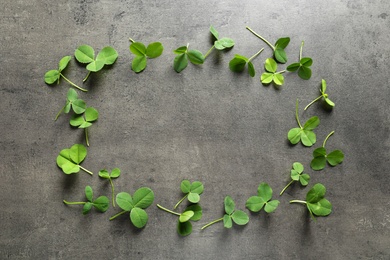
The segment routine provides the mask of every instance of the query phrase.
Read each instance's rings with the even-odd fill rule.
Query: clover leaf
[[[89,91],[78,86],[72,82],[62,74],[62,71],[66,68],[68,64],[71,59],[71,56],[64,56],[60,61],[57,70],[50,70],[46,72],[44,77],[45,83],[49,84],[50,85],[55,83],[56,81],[58,85],[61,77],[70,84],[74,87],[84,92]]]
[[[136,55],[132,62],[132,70],[137,73],[141,72],[142,71],[146,68],[147,64],[147,59],[151,59],[159,57],[163,52],[163,45],[159,42],[155,42],[151,43],[146,47],[143,43],[139,42],[136,42],[130,38],[131,43],[129,48],[132,53]]]
[[[326,162],[328,162],[331,166],[335,166],[343,162],[344,158],[344,153],[340,150],[335,150],[327,154],[327,152],[325,148],[326,143],[328,139],[334,132],[333,130],[325,139],[322,146],[318,148],[313,151],[313,158],[310,165],[312,169],[317,171],[325,168]]]
[[[315,219],[315,216],[327,216],[331,213],[332,209],[332,205],[328,200],[323,197],[325,197],[326,189],[324,185],[320,183],[317,183],[309,190],[306,196],[306,201],[298,200],[291,200],[290,203],[297,203],[306,204],[307,208],[309,211],[313,219]]]
[[[274,56],[276,60],[280,63],[286,63],[287,61],[287,56],[284,49],[287,47],[290,41],[290,38],[288,37],[280,38],[276,41],[275,45],[273,45],[268,41],[264,38],[255,32],[250,28],[247,25],[246,29],[247,29],[263,41],[272,48],[274,52]]]
[[[292,144],[297,144],[300,140],[304,146],[312,146],[316,141],[316,136],[313,130],[319,125],[320,121],[318,117],[316,116],[312,117],[302,126],[299,120],[298,113],[298,99],[296,102],[296,119],[299,127],[290,129],[288,133],[288,139],[291,143]]]
[[[83,80],[84,83],[88,78],[91,72],[97,72],[101,70],[105,65],[111,65],[115,62],[118,57],[118,53],[113,47],[107,46],[102,49],[95,58],[95,51],[91,46],[87,45],[81,45],[76,49],[74,54],[77,61],[84,64],[87,64],[86,68],[89,72]]]
[[[265,62],[265,70],[268,72],[264,72],[261,76],[261,82],[264,84],[269,84],[272,82],[277,85],[279,86],[283,85],[284,81],[284,76],[281,74],[285,72],[285,70],[277,72],[277,64],[274,59],[270,58],[267,58]]]
[[[174,215],[178,216],[177,231],[181,236],[186,236],[192,233],[192,225],[190,221],[197,221],[201,219],[202,217],[202,209],[200,205],[198,204],[192,204],[186,207],[182,214],[168,209],[158,204],[157,205],[158,208]]]
[[[84,129],[85,133],[85,137],[87,146],[89,146],[89,138],[88,129],[92,124],[92,123],[98,119],[99,115],[98,111],[95,108],[91,107],[87,107],[83,115],[79,115],[75,114],[71,117],[70,121],[70,125],[75,127],[82,128]]]
[[[292,168],[291,173],[290,171],[290,176],[292,180],[286,185],[280,193],[280,197],[288,187],[293,183],[297,181],[299,181],[300,182],[302,186],[307,186],[310,180],[310,176],[308,174],[304,173],[303,174],[304,168],[304,167],[301,163],[297,162],[294,162]]]
[[[117,214],[111,217],[110,220],[112,220],[121,215],[129,212],[131,222],[132,222],[135,227],[140,228],[144,227],[147,223],[148,219],[148,216],[145,210],[148,207],[153,203],[154,199],[154,195],[153,191],[149,188],[145,187],[141,187],[136,191],[132,197],[129,193],[123,192],[118,193],[116,197],[116,202],[119,207],[123,210]]]
[[[313,61],[312,60],[310,57],[303,57],[302,59],[302,51],[304,43],[304,41],[303,40],[300,49],[299,62],[290,64],[287,68],[288,71],[293,72],[298,70],[298,76],[303,79],[306,80],[310,79],[311,78],[312,72],[310,66],[311,66]]]
[[[70,205],[84,205],[82,213],[85,215],[89,213],[92,207],[96,208],[97,210],[101,212],[105,212],[108,210],[109,206],[109,199],[105,196],[101,196],[94,200],[93,197],[93,191],[91,187],[86,185],[85,189],[85,193],[87,200],[87,202],[71,202],[64,200],[63,201],[65,204]]]
[[[186,68],[188,64],[188,59],[192,63],[197,65],[202,64],[204,63],[205,57],[200,51],[196,50],[190,50],[188,49],[189,45],[188,43],[187,46],[182,46],[173,51],[177,55],[174,60],[174,70],[179,73]]]
[[[87,154],[87,150],[84,145],[80,144],[75,144],[70,148],[61,150],[56,160],[57,165],[61,168],[64,173],[67,174],[78,173],[81,169],[86,172],[92,175],[94,174],[80,165],[79,164],[86,158]]]
[[[86,108],[86,102],[78,98],[78,96],[77,92],[73,89],[69,89],[67,95],[67,99],[64,107],[59,111],[54,120],[56,121],[62,112],[67,113],[69,113],[71,109],[77,114],[80,114],[84,112]]]
[[[113,179],[117,178],[120,176],[120,172],[121,172],[119,168],[114,168],[111,173],[104,169],[99,171],[99,177],[103,178],[104,179],[108,179],[110,183],[112,192],[112,202],[114,208],[115,206],[114,186],[112,180]]]
[[[263,47],[261,50],[249,58],[246,57],[238,54],[235,54],[234,58],[229,62],[229,67],[231,71],[236,72],[242,72],[244,69],[246,64],[248,64],[248,72],[251,77],[254,77],[255,75],[255,71],[254,66],[251,61],[254,58],[261,53],[264,49]]]
[[[238,225],[245,225],[249,222],[249,218],[247,214],[244,211],[235,209],[235,203],[233,199],[229,196],[225,196],[224,203],[225,213],[223,217],[210,222],[202,227],[202,230],[218,222],[223,221],[225,229],[226,228],[231,228],[233,224],[233,222],[237,224]]]
[[[258,196],[253,196],[248,199],[246,203],[246,207],[251,211],[254,212],[258,212],[264,207],[265,212],[270,213],[274,212],[278,206],[280,202],[279,200],[271,200],[272,198],[272,193],[273,193],[272,189],[267,183],[263,182],[258,187]]]
[[[306,106],[304,110],[305,110],[310,106],[317,101],[322,98],[324,98],[324,100],[329,107],[333,108],[335,105],[335,103],[328,98],[328,94],[324,93],[326,92],[327,85],[325,80],[323,79],[322,78],[322,83],[320,91],[321,95],[315,99]]]
[[[204,59],[211,53],[214,48],[218,50],[223,50],[228,49],[233,47],[235,43],[231,38],[227,38],[227,37],[220,38],[219,35],[218,31],[211,25],[209,30],[210,30],[211,33],[216,40],[213,45],[206,53],[204,57]]]
[[[187,180],[183,180],[181,183],[180,188],[181,186],[181,191],[186,195],[181,199],[179,201],[174,207],[175,210],[179,205],[182,202],[187,198],[189,202],[194,203],[198,203],[200,200],[200,196],[203,192],[204,191],[204,187],[202,183],[198,181],[194,181],[193,183],[189,183],[191,182]]]

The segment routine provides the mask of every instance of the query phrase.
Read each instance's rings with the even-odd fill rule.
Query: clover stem
[[[121,212],[120,212],[113,216],[109,218],[110,221],[123,214],[129,211],[123,211]]]
[[[89,71],[85,78],[84,77],[83,82],[85,82],[88,78],[91,73],[91,71]]]
[[[322,95],[318,97],[308,104],[304,109],[305,110],[307,110],[308,106],[309,108],[310,106],[321,98],[322,98]]]
[[[223,220],[223,216],[222,218],[217,219],[203,226],[201,229],[202,230],[214,224]]]
[[[215,47],[214,44],[207,52],[204,57],[205,60],[206,58],[212,51]]]
[[[65,105],[57,114],[54,120],[55,122],[63,111],[64,111],[65,107]]]
[[[302,58],[302,50],[304,45],[304,41],[302,41],[300,49],[299,60],[303,59]]]
[[[286,72],[286,70],[281,70],[283,71],[275,72],[275,74],[281,74]]]
[[[298,124],[301,129],[303,129],[303,128],[299,120],[298,113],[298,98],[296,101],[296,119]]]
[[[326,143],[329,137],[333,134],[334,134],[335,131],[332,131],[332,132],[328,134],[323,143],[323,146],[321,147],[325,148]]]
[[[175,210],[179,205],[181,203],[188,197],[189,193],[187,194],[181,199],[179,201],[174,207]]]
[[[262,49],[248,59],[248,63],[250,61],[261,53],[264,49],[263,47]]]
[[[262,40],[267,44],[274,50],[275,50],[275,46],[274,46],[268,41],[264,38],[255,32],[250,28],[247,26],[246,25],[246,29],[247,29],[256,36]]]
[[[81,169],[86,172],[90,174],[91,175],[92,175],[94,174],[90,171],[79,165],[80,169]]]
[[[170,210],[158,204],[157,203],[157,207],[160,208],[160,209],[172,214],[179,216],[181,215],[181,214]]]
[[[114,186],[111,178],[109,178],[110,183],[112,191],[112,201],[113,207],[115,207],[115,203],[114,196],[115,195],[114,192]]]
[[[85,132],[86,143],[88,147],[89,145],[88,131],[88,128],[84,128]]]
[[[135,41],[131,38],[129,38],[129,42],[130,40],[133,44]]]
[[[82,205],[87,203],[85,202],[69,202],[65,200],[63,200],[64,203],[68,205]]]
[[[60,76],[64,78],[65,82],[66,81],[74,87],[84,92],[85,92],[89,91],[78,86],[72,82],[61,73],[60,72]]]
[[[284,192],[284,191],[296,180],[291,180],[283,189],[280,193],[280,197]]]
[[[294,203],[307,204],[307,202],[302,200],[291,200],[290,203]]]

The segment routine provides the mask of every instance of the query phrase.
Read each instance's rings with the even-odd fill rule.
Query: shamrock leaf
[[[65,149],[61,150],[56,160],[58,167],[60,167],[66,175],[67,174],[78,173],[81,169],[86,172],[92,175],[93,173],[79,165],[86,157],[87,155],[87,151],[85,147],[81,144],[75,144],[69,149]]]
[[[88,129],[92,124],[92,123],[98,119],[99,115],[98,111],[94,108],[93,107],[89,107],[85,109],[84,115],[79,115],[75,114],[71,117],[70,121],[70,125],[76,127],[80,128],[84,128],[85,132],[86,143],[88,147],[89,145],[89,140]]]
[[[84,100],[78,99],[78,95],[76,91],[72,89],[69,89],[67,95],[67,99],[64,107],[58,113],[55,118],[56,121],[62,112],[67,113],[69,113],[71,109],[77,114],[80,114],[84,112],[86,108],[86,104]]]
[[[205,63],[204,62],[205,57],[200,51],[196,50],[190,50],[188,49],[189,45],[188,43],[187,46],[182,46],[173,51],[177,55],[174,60],[174,67],[175,71],[179,73],[186,68],[188,64],[188,59],[192,63],[197,65]]]
[[[264,72],[261,76],[261,82],[264,84],[269,84],[272,82],[277,85],[279,86],[283,85],[284,81],[284,78],[282,74],[283,72],[284,74],[285,70],[277,72],[277,64],[274,59],[270,58],[267,58],[265,62],[265,70],[268,72]]]
[[[313,130],[319,125],[320,121],[318,117],[316,116],[312,117],[307,121],[306,122],[302,128],[302,126],[299,120],[298,113],[298,99],[296,102],[296,119],[299,127],[290,129],[288,133],[288,139],[291,143],[292,144],[297,144],[300,140],[304,146],[312,146],[316,141],[316,136]]]
[[[291,179],[292,179],[283,189],[280,193],[281,196],[284,192],[293,182],[298,181],[300,182],[302,186],[307,186],[310,180],[310,176],[308,174],[304,173],[303,174],[304,168],[302,164],[298,162],[294,162],[292,168],[290,175]]]
[[[66,68],[68,64],[71,59],[71,56],[64,56],[60,61],[57,70],[50,70],[46,72],[44,77],[45,83],[49,84],[50,85],[55,83],[56,81],[58,85],[61,77],[70,84],[74,87],[82,91],[86,92],[87,90],[82,88],[78,86],[72,82],[62,74],[62,71]]]
[[[146,47],[143,43],[139,42],[135,42],[134,40],[130,39],[131,42],[130,49],[131,52],[136,55],[132,62],[132,70],[137,73],[141,72],[142,71],[146,68],[147,64],[147,58],[151,59],[159,57],[163,52],[163,45],[159,42],[155,42],[151,43]]]
[[[327,86],[326,82],[323,78],[322,81],[322,83],[320,91],[321,95],[315,99],[306,106],[304,110],[305,110],[314,103],[322,98],[324,98],[324,100],[329,107],[333,108],[335,105],[335,103],[328,98],[328,94],[326,94],[326,90]]]
[[[148,207],[153,203],[154,199],[154,194],[151,189],[146,187],[142,187],[137,190],[132,197],[129,193],[123,192],[118,193],[116,197],[116,203],[123,211],[111,217],[110,220],[112,220],[119,216],[128,212],[130,213],[130,219],[134,226],[138,228],[142,228],[146,225],[148,220],[148,216],[145,210]]]
[[[114,192],[114,186],[112,180],[113,179],[118,178],[120,176],[120,172],[121,172],[119,168],[114,168],[111,173],[104,169],[100,171],[99,172],[99,177],[103,178],[104,179],[108,179],[110,183],[112,192],[112,201],[113,207],[115,207]]]
[[[307,80],[311,78],[311,74],[312,74],[310,67],[312,64],[312,59],[308,57],[303,57],[302,59],[302,49],[304,44],[303,40],[301,46],[300,50],[300,54],[299,58],[301,60],[297,63],[294,63],[290,64],[287,68],[288,71],[293,72],[298,70],[298,74],[302,79]]]
[[[214,47],[218,50],[223,50],[227,48],[232,48],[234,45],[235,44],[233,40],[230,38],[225,37],[221,38],[220,39],[219,34],[215,28],[211,25],[210,27],[210,31],[215,38],[216,40],[212,48],[214,48]],[[207,55],[207,53],[205,56],[206,59]],[[207,52],[210,53],[210,52],[211,51]]]
[[[248,199],[246,203],[246,207],[251,211],[253,212],[257,212],[261,210],[264,206],[264,210],[268,213],[271,213],[275,211],[280,202],[278,201],[280,200],[271,200],[272,198],[272,193],[273,193],[272,189],[268,184],[263,182],[258,187],[258,196],[253,196]]]
[[[251,77],[254,77],[255,75],[255,70],[251,60],[261,53],[264,49],[263,47],[262,49],[251,57],[249,58],[246,57],[241,55],[235,54],[234,58],[229,62],[229,67],[231,71],[238,72],[242,72],[244,69],[246,64],[248,64],[248,72]]]
[[[63,201],[65,204],[70,205],[85,205],[83,206],[83,210],[82,212],[84,215],[89,213],[93,206],[94,207],[99,211],[102,212],[106,212],[108,209],[109,205],[109,201],[107,197],[105,196],[101,196],[94,200],[93,197],[93,191],[91,187],[86,185],[85,190],[85,195],[88,201],[86,202],[71,202],[64,200]]]
[[[181,191],[186,195],[181,199],[178,202],[174,207],[175,210],[179,205],[182,202],[187,198],[189,202],[194,203],[198,203],[200,200],[200,194],[202,194],[204,190],[204,187],[202,183],[198,181],[194,181],[193,183],[189,183],[191,182],[187,180],[183,180],[181,183]]]
[[[325,148],[326,142],[330,136],[335,132],[333,130],[325,139],[323,143],[323,146],[318,148],[313,151],[313,158],[310,165],[313,170],[321,170],[326,167],[325,166],[327,161],[331,166],[335,166],[343,162],[344,158],[344,153],[340,150],[335,150],[327,154],[327,152]]]

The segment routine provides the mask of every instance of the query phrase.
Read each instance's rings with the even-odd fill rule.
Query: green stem
[[[304,41],[303,40],[301,44],[300,51],[299,60],[303,59],[302,58],[302,50],[304,45]]]
[[[88,147],[89,145],[88,131],[88,128],[84,128],[85,132],[86,143]]]
[[[110,184],[111,184],[112,194],[112,201],[113,207],[115,207],[115,203],[114,196],[115,195],[114,192],[114,186],[111,178],[109,178]]]
[[[61,73],[60,72],[60,76],[63,77],[65,81],[66,81],[74,87],[82,91],[86,92],[89,91],[78,86],[72,82]]]
[[[275,74],[282,74],[286,72],[286,70],[281,70],[283,71],[275,72]]]
[[[329,137],[333,134],[334,134],[335,131],[332,131],[332,132],[328,134],[323,143],[323,146],[321,147],[325,148],[325,145]]]
[[[280,197],[284,192],[284,191],[296,180],[291,180],[283,189],[280,193]]]
[[[189,193],[187,194],[181,199],[179,201],[174,207],[175,210],[179,205],[181,203],[188,197]]]
[[[205,60],[206,58],[212,51],[215,47],[214,44],[206,53],[204,57]]]
[[[250,28],[247,26],[246,25],[246,29],[247,29],[256,36],[262,40],[266,43],[274,50],[275,50],[275,46],[274,46],[268,41],[264,38],[255,32]]]
[[[88,78],[91,73],[91,71],[89,71],[85,78],[84,77],[83,82],[85,82]]]
[[[82,205],[87,203],[85,202],[69,202],[65,200],[63,200],[64,203],[68,205]]]
[[[304,109],[305,110],[307,110],[308,106],[309,108],[310,106],[321,98],[322,98],[322,95],[318,97],[308,104]]]
[[[170,210],[158,204],[157,203],[157,207],[160,208],[160,209],[175,215],[180,216],[181,214]]]
[[[136,42],[131,38],[128,39],[133,43]]]
[[[109,218],[110,221],[123,214],[129,211],[123,211],[121,212],[120,212],[113,216]]]
[[[66,106],[64,106],[57,114],[54,120],[55,122],[57,120],[60,115],[64,110]]]
[[[92,175],[94,174],[90,171],[79,165],[80,169],[81,169],[86,172],[90,174],[91,175]]]
[[[203,226],[201,229],[202,230],[214,224],[223,220],[223,216],[222,218],[217,219]]]
[[[251,57],[248,59],[248,63],[249,62],[254,58],[260,54],[264,49],[263,47],[262,49],[255,54]]]
[[[299,120],[298,113],[298,98],[296,101],[296,119],[298,124],[301,129],[303,129],[303,128]]]
[[[307,202],[302,200],[291,200],[290,203],[294,203],[307,204]]]

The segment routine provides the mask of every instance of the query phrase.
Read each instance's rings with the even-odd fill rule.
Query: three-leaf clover
[[[88,201],[86,202],[69,202],[65,200],[63,200],[64,203],[68,205],[84,205],[83,208],[83,212],[82,212],[84,215],[89,213],[92,207],[95,207],[98,211],[102,212],[106,212],[108,210],[109,204],[109,199],[105,196],[101,196],[94,200],[93,197],[93,191],[91,187],[86,185],[85,190],[85,194]]]
[[[56,81],[58,85],[61,77],[70,84],[74,87],[82,91],[86,92],[87,90],[82,88],[78,86],[72,82],[62,74],[62,71],[66,68],[68,64],[71,59],[71,56],[64,56],[60,61],[57,70],[50,70],[46,72],[44,77],[45,83],[49,84],[50,85],[55,83]]]
[[[70,125],[75,126],[73,127],[83,128],[85,132],[86,143],[88,147],[89,145],[89,140],[88,129],[92,124],[92,123],[98,119],[99,115],[98,111],[95,108],[91,107],[87,107],[83,115],[79,115],[75,114],[71,117],[70,121]]]
[[[137,73],[138,73],[142,71],[146,68],[147,64],[147,58],[151,59],[159,57],[163,52],[163,45],[159,42],[155,42],[151,43],[146,47],[143,43],[139,42],[136,42],[130,38],[131,43],[130,48],[129,46],[131,52],[136,55],[132,62],[132,70]]]
[[[112,180],[113,179],[117,178],[120,176],[120,172],[121,172],[119,168],[114,168],[111,173],[104,169],[99,171],[99,177],[103,178],[104,179],[108,179],[110,183],[112,192],[112,202],[114,208],[115,206],[114,186]]]
[[[284,49],[287,47],[290,41],[290,38],[288,37],[280,38],[276,41],[275,45],[273,45],[268,41],[264,38],[255,32],[250,28],[247,26],[246,28],[256,36],[262,40],[272,48],[274,52],[274,56],[276,60],[280,63],[286,63],[287,61],[287,56]]]
[[[56,121],[62,112],[67,113],[69,113],[71,109],[77,114],[80,114],[84,112],[86,108],[86,104],[83,100],[78,98],[78,96],[77,92],[73,89],[69,89],[67,95],[67,99],[65,105],[58,113],[55,118]]]
[[[312,117],[308,120],[306,122],[302,128],[302,126],[299,120],[298,113],[298,99],[296,102],[296,119],[299,127],[290,129],[288,133],[288,139],[291,143],[292,144],[296,144],[300,141],[301,141],[303,145],[308,146],[308,147],[313,145],[316,141],[316,136],[313,130],[319,125],[320,121],[318,117],[316,116]]]
[[[175,210],[179,205],[182,202],[187,198],[189,202],[194,203],[198,203],[200,200],[200,196],[203,192],[204,191],[204,187],[202,183],[198,181],[194,181],[192,184],[189,180],[183,180],[180,185],[181,191],[186,195],[181,199],[178,202],[174,207]]]
[[[324,198],[326,191],[326,190],[325,186],[320,183],[317,183],[309,190],[306,196],[306,201],[298,200],[291,200],[290,203],[297,203],[306,204],[307,208],[309,211],[313,219],[315,219],[315,216],[327,216],[331,213],[332,209],[332,205],[328,200]]]
[[[84,145],[80,144],[75,144],[70,148],[61,150],[56,160],[57,165],[61,168],[64,173],[67,174],[78,173],[81,169],[86,172],[92,175],[94,174],[80,165],[79,164],[86,158],[87,154],[87,150]]]
[[[188,43],[187,46],[182,46],[173,51],[177,55],[174,60],[174,70],[179,73],[186,68],[188,64],[188,59],[192,63],[197,65],[202,64],[204,63],[205,57],[200,51],[194,49],[190,50],[188,49],[189,45]]]
[[[325,166],[327,161],[331,166],[335,166],[343,162],[344,158],[344,153],[340,150],[335,150],[327,154],[327,152],[325,148],[326,142],[330,136],[335,132],[333,130],[325,139],[322,146],[318,148],[313,151],[313,158],[310,165],[313,170],[322,170]]]
[[[284,77],[282,74],[287,70],[284,70],[277,72],[277,64],[274,59],[270,58],[267,58],[265,62],[265,70],[268,72],[264,72],[261,76],[261,82],[264,84],[270,84],[272,81],[275,84],[279,86],[283,85],[284,81]]]
[[[95,58],[95,51],[91,46],[87,45],[81,45],[76,49],[74,54],[77,61],[81,63],[87,64],[86,68],[89,72],[83,80],[84,83],[88,78],[91,72],[97,72],[101,70],[105,65],[111,65],[115,62],[118,57],[118,53],[113,47],[107,46],[102,49]]]
[[[265,212],[270,213],[274,212],[278,206],[280,202],[279,200],[271,200],[272,198],[273,191],[272,189],[267,183],[263,182],[258,187],[258,194],[257,196],[253,196],[248,199],[246,203],[246,207],[251,211],[254,212],[258,212],[264,207]]]
[[[164,207],[158,204],[157,205],[158,208],[174,215],[175,215],[179,216],[177,226],[177,233],[183,236],[186,236],[192,233],[192,225],[190,221],[197,221],[201,219],[202,217],[202,209],[200,205],[198,204],[192,204],[186,207],[182,214],[181,213],[175,212]]]
[[[292,180],[286,185],[280,193],[281,196],[284,192],[293,182],[298,181],[300,182],[302,186],[307,186],[310,180],[310,176],[308,174],[304,173],[303,174],[304,168],[302,164],[298,162],[294,162],[292,168],[290,175]]]
[[[248,71],[250,76],[253,77],[255,76],[255,71],[254,66],[251,61],[254,58],[261,53],[264,49],[263,47],[262,49],[251,57],[249,58],[246,57],[238,54],[235,54],[234,58],[229,62],[229,67],[231,71],[238,72],[242,72],[244,69],[246,64],[248,64]]]
[[[218,50],[222,50],[226,49],[231,48],[235,45],[234,40],[231,39],[226,37],[220,38],[219,35],[218,31],[211,25],[210,27],[210,31],[216,40],[215,42],[214,40],[214,45],[208,50],[204,57],[206,60],[206,58],[211,52],[214,48]]]
[[[304,110],[305,110],[311,105],[317,101],[322,98],[324,98],[324,100],[329,107],[333,108],[335,105],[335,103],[328,98],[328,94],[324,92],[326,92],[327,85],[325,80],[323,79],[322,78],[322,82],[320,91],[321,95],[315,99],[306,106]]]
[[[244,211],[240,210],[235,210],[235,203],[233,199],[229,196],[226,196],[224,200],[225,215],[221,218],[215,220],[205,225],[201,228],[202,230],[218,222],[223,221],[225,229],[226,228],[231,228],[233,224],[233,222],[237,224],[238,225],[245,225],[249,222],[249,218],[247,214]]]
[[[145,187],[141,187],[136,191],[132,197],[129,193],[123,192],[118,193],[116,197],[116,202],[119,207],[123,210],[117,214],[111,217],[110,220],[112,220],[119,216],[128,212],[130,213],[130,219],[134,226],[138,228],[142,228],[146,225],[148,220],[148,216],[145,210],[148,207],[153,203],[154,199],[154,195],[153,191],[149,188]]]
[[[306,80],[307,80],[311,78],[312,72],[310,66],[311,66],[313,62],[311,58],[309,57],[303,57],[302,59],[302,50],[304,43],[304,41],[302,41],[299,58],[300,61],[298,63],[294,63],[290,64],[287,68],[288,71],[293,72],[298,70],[298,76],[303,79]]]

